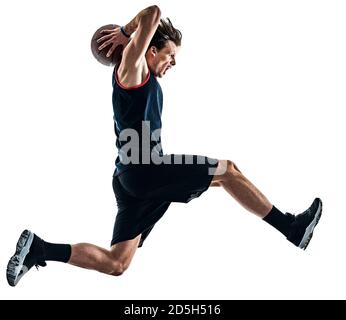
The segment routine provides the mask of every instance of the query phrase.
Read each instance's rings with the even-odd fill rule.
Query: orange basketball
[[[93,55],[97,60],[98,61],[104,65],[109,66],[114,66],[118,65],[121,61],[122,53],[123,49],[123,45],[120,45],[116,47],[113,53],[110,57],[106,57],[106,55],[108,51],[111,47],[111,45],[110,45],[106,47],[101,50],[98,50],[98,47],[103,43],[97,43],[98,39],[105,35],[101,33],[100,34],[101,30],[108,29],[114,29],[120,26],[113,24],[109,24],[101,27],[95,32],[91,40],[91,50]]]

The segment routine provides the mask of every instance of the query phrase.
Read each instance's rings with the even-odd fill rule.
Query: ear
[[[151,46],[150,49],[151,54],[154,56],[156,56],[156,55],[158,51],[156,47],[155,46]]]

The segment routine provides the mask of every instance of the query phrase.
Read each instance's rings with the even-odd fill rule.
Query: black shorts
[[[176,202],[187,203],[193,199],[198,197],[209,188],[213,175],[218,164],[217,159],[193,155],[164,155],[165,160],[174,158],[172,157],[182,157],[182,164],[178,164],[172,160],[171,164],[163,163],[158,165],[152,164],[146,164],[136,165],[118,175],[113,177],[113,189],[115,194],[118,210],[114,227],[111,245],[134,238],[141,234],[141,238],[138,247],[141,247],[157,221],[162,217],[172,202]],[[185,160],[188,156],[189,160]]]

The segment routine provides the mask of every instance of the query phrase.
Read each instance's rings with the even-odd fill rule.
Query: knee
[[[230,160],[225,160],[224,163],[224,172],[222,176],[222,178],[227,178],[234,177],[242,173],[240,171],[234,162]]]
[[[241,173],[237,166],[233,161],[227,160],[227,172],[229,172],[229,174],[234,175],[239,175]]]
[[[124,272],[124,270],[122,269],[116,269],[109,274],[112,276],[117,276],[117,277],[122,275]]]
[[[112,265],[112,267],[109,273],[110,275],[115,276],[120,276],[126,271],[128,267],[125,263],[116,261],[114,261]]]

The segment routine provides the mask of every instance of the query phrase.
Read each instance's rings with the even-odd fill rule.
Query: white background
[[[346,75],[346,5],[344,1],[156,1],[164,17],[168,16],[183,33],[183,47],[177,58],[177,65],[160,81],[164,92],[163,127],[163,152],[197,154],[235,161],[244,174],[281,210],[299,213],[310,205],[316,195],[324,201],[324,214],[307,251],[301,251],[286,241],[280,233],[243,209],[222,188],[212,188],[189,204],[173,203],[164,217],[160,220],[124,275],[118,278],[50,261],[48,267],[30,271],[14,289],[6,284],[5,269],[21,230],[29,228],[47,241],[68,243],[89,242],[105,247],[109,247],[116,210],[111,183],[116,153],[111,98],[111,69],[98,64],[89,51],[90,37],[99,26],[109,23],[126,24],[141,10],[155,2],[143,1],[59,1],[2,1],[0,8],[1,55],[0,64],[0,132],[1,136],[0,201],[1,226],[0,239],[0,297],[4,299],[315,299],[346,298],[345,256],[345,133],[344,119]]]

